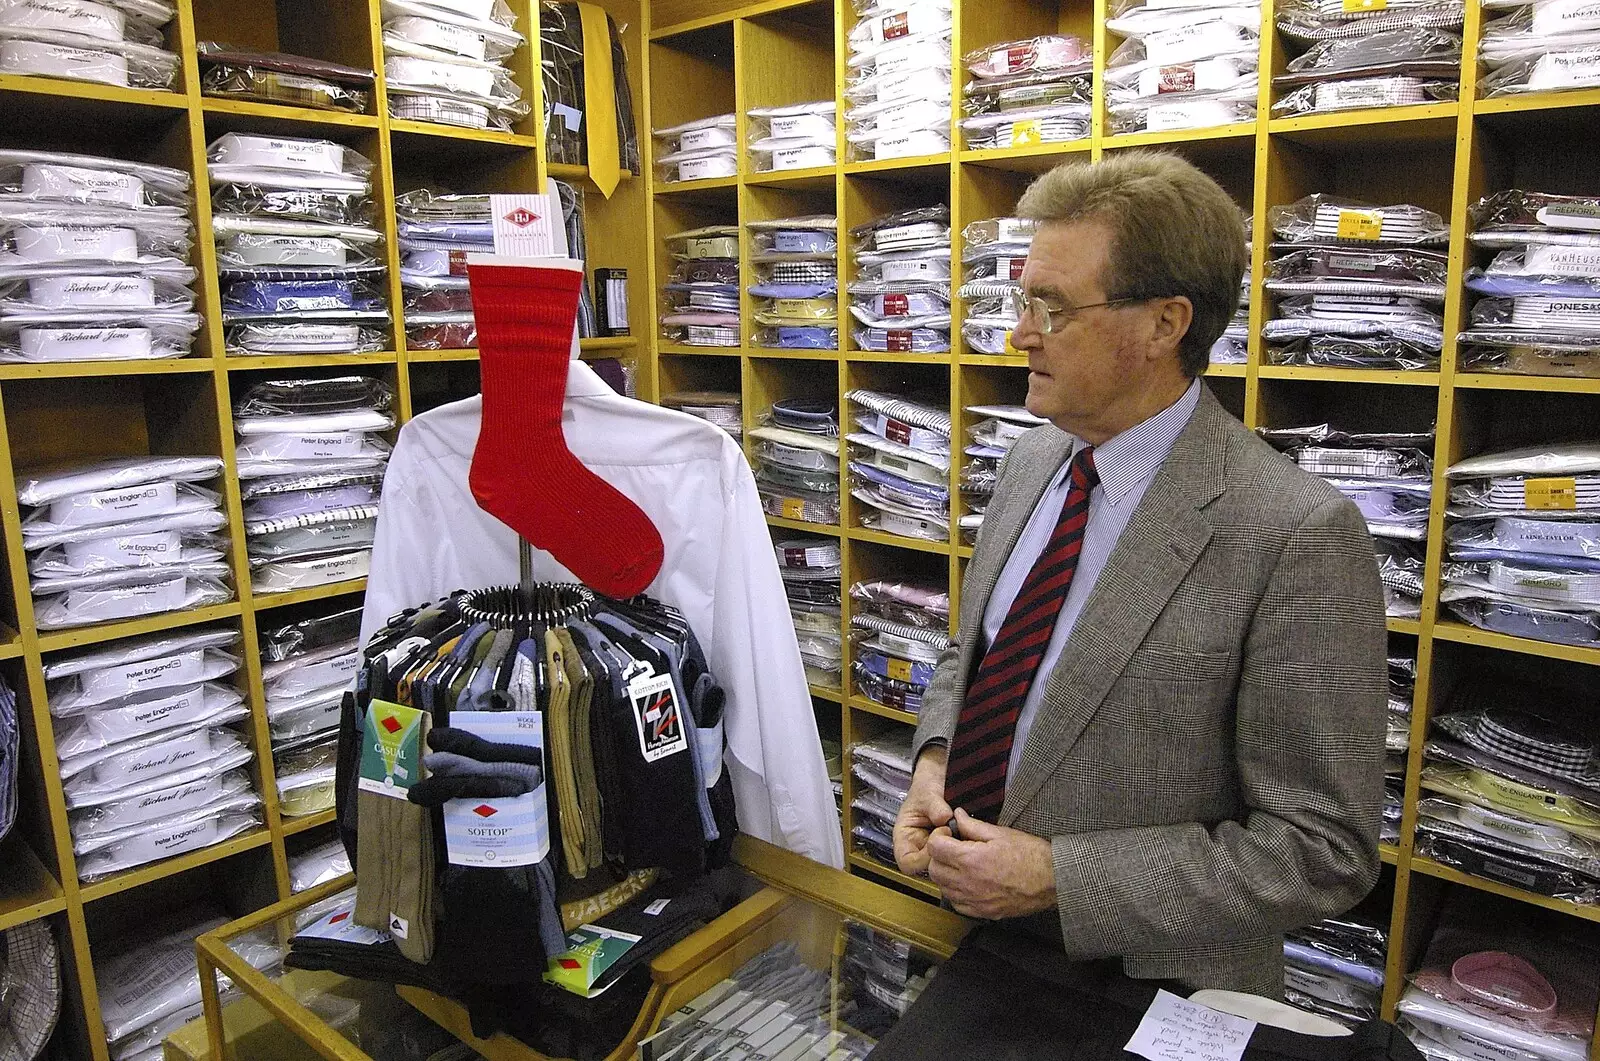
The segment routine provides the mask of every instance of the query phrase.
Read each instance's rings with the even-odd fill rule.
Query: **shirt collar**
[[[570,361],[565,393],[566,397],[594,397],[616,394],[607,383],[584,362],[575,357]]]
[[[1134,487],[1153,479],[1198,405],[1201,382],[1197,377],[1176,402],[1151,418],[1122,432],[1095,448],[1094,463],[1099,476],[1104,498],[1114,505]],[[1074,455],[1085,446],[1081,439],[1074,443]]]

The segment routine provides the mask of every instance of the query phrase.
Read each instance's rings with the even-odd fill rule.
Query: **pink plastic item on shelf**
[[[1558,1001],[1557,994],[1548,980],[1529,962],[1515,955],[1500,951],[1478,951],[1459,958],[1451,966],[1451,979],[1456,986],[1484,1004],[1506,1012],[1521,1015],[1542,1016],[1554,1013]]]

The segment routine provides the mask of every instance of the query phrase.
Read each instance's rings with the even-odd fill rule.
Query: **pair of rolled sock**
[[[428,744],[432,751],[424,756],[423,764],[428,774],[408,791],[408,800],[426,807],[441,807],[448,799],[512,797],[534,791],[543,781],[540,749],[535,747],[493,742],[453,727],[437,727],[429,731]]]

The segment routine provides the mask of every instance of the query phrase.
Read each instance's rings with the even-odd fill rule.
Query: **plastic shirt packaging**
[[[1600,19],[1593,5],[1585,0],[1544,0],[1534,3],[1486,3],[1486,18],[1508,9],[1511,13],[1485,21],[1479,53],[1488,71],[1480,83],[1480,93],[1486,97],[1534,91],[1559,91],[1593,86],[1600,82],[1600,73],[1596,72],[1597,57],[1600,53]]]
[[[736,116],[730,113],[692,121],[665,129],[654,130],[653,135],[662,142],[655,159],[658,172],[664,181],[674,182],[733,176],[737,171]]]
[[[324,737],[319,735],[275,749],[274,760],[279,799],[283,814],[293,818],[324,812],[334,806],[336,737]]]
[[[39,0],[16,0],[0,12],[0,73],[42,76],[107,84],[115,86],[163,90],[171,88],[180,61],[177,55],[165,50],[162,29],[176,15],[174,6],[160,1],[117,0],[111,3],[46,3]]]
[[[167,216],[182,217],[191,205],[192,181],[187,172],[142,162],[87,155],[28,150],[0,150],[0,192],[6,200],[131,209],[139,211],[153,210]]]
[[[532,111],[504,61],[526,42],[516,28],[511,9],[499,0],[481,12],[401,0],[386,0],[382,6],[385,71],[389,91],[391,117],[400,119],[506,130]]]
[[[112,833],[85,842],[77,860],[80,880],[89,882],[168,858],[209,847],[263,824],[260,797],[251,789],[191,811],[153,820],[117,833]]]
[[[707,421],[738,439],[742,433],[742,398],[737,392],[678,392],[661,396],[661,404]]]
[[[1107,20],[1107,30],[1126,38],[1111,54],[1106,69],[1109,121],[1113,132],[1158,131],[1207,127],[1255,119],[1260,6],[1213,4],[1175,8],[1127,5]]]
[[[336,839],[288,857],[292,894],[297,894],[350,873],[352,869],[349,857],[342,843]]]
[[[205,95],[363,114],[368,109],[374,77],[373,71],[305,57],[276,53],[235,50],[213,41],[202,41],[197,46],[201,67],[201,89]]]
[[[1274,78],[1274,86],[1287,91],[1272,107],[1276,115],[1372,107],[1413,105],[1431,100],[1455,98],[1458,84],[1462,41],[1458,34],[1428,29],[1412,28],[1375,32],[1355,37],[1324,40],[1288,63],[1284,74]]]
[[[952,10],[942,4],[873,3],[858,10],[859,19],[849,33],[847,62],[852,76],[847,92],[846,134],[850,157],[857,160],[886,159],[941,153],[951,149],[950,107],[952,90],[947,73],[952,64]]]

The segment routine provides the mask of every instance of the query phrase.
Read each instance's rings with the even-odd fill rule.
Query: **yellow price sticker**
[[[889,658],[887,662],[887,673],[890,679],[910,683],[912,674],[912,668],[910,662],[904,660]]]
[[[805,513],[803,500],[790,498],[782,500],[782,514],[783,518],[799,521],[803,521]]]
[[[1342,0],[1342,8],[1344,13],[1356,13],[1372,11],[1381,11],[1387,9],[1387,0]]]
[[[1381,237],[1383,214],[1379,211],[1341,209],[1338,214],[1337,235],[1340,239],[1368,241],[1378,241]]]
[[[1558,477],[1556,478],[1529,478],[1524,481],[1525,507],[1530,510],[1573,510],[1577,509],[1576,480],[1570,477]]]
[[[1016,122],[1011,125],[1011,147],[1038,146],[1043,143],[1043,133],[1042,124],[1039,119],[1030,119]]]

